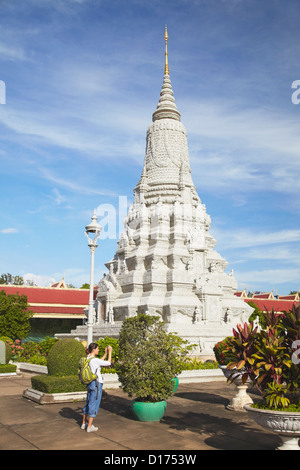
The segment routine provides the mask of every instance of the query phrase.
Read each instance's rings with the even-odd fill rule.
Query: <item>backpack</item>
[[[90,362],[93,357],[92,358],[88,358],[82,357],[79,361],[78,377],[83,385],[88,385],[92,382],[97,379],[97,375],[92,373],[90,366]]]

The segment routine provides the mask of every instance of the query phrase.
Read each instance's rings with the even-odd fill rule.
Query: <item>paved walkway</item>
[[[138,422],[133,418],[130,408],[130,398],[120,389],[108,390],[107,395],[102,402],[100,411],[94,422],[99,428],[97,432],[89,434],[80,429],[83,402],[62,404],[40,405],[21,396],[23,390],[30,385],[30,374],[23,374],[12,378],[0,378],[0,450],[89,450],[95,449],[105,451],[105,455],[111,456],[114,450],[114,456],[123,454],[129,456],[131,451],[145,450],[150,451],[180,451],[191,454],[197,450],[274,450],[280,442],[275,434],[267,432],[254,423],[247,413],[228,411],[226,406],[234,395],[235,388],[223,381],[219,382],[180,384],[175,394],[168,401],[166,413],[161,422],[151,423]]]

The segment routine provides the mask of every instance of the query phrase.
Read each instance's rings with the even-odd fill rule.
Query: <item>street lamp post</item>
[[[88,246],[90,247],[91,257],[90,281],[89,304],[88,310],[87,333],[87,346],[91,343],[93,339],[93,325],[94,301],[93,297],[94,289],[94,257],[97,246],[97,241],[100,235],[102,228],[97,222],[96,212],[94,209],[94,213],[92,218],[92,222],[85,227],[85,235],[88,240]],[[95,236],[91,239],[92,234]]]

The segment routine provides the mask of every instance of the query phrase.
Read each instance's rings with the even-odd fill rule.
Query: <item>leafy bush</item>
[[[116,366],[117,373],[123,389],[130,396],[134,396],[138,401],[153,402],[164,400],[170,397],[173,392],[173,385],[172,380],[179,374],[179,365],[184,356],[187,352],[184,347],[185,342],[175,334],[170,333],[166,333],[163,322],[159,321],[158,317],[149,316],[144,314],[140,314],[134,317],[126,318],[123,322],[119,338],[119,360]]]
[[[61,376],[39,375],[31,377],[31,384],[33,389],[40,391],[44,393],[65,393],[81,391],[86,391],[86,386],[82,385],[77,375],[67,376],[59,377]]]
[[[258,306],[252,301],[249,302],[247,302],[249,306],[253,308],[253,311],[248,320],[250,322],[258,322],[259,326],[264,329],[267,327],[264,314],[264,312],[260,310]]]
[[[48,357],[48,371],[49,375],[54,376],[69,376],[76,375],[78,371],[78,367],[79,359],[85,356],[85,349],[81,342],[70,338],[66,338],[58,341],[53,345],[49,352]]]
[[[26,342],[28,343],[23,343],[22,348],[23,348],[21,352],[19,354],[19,360],[22,362],[28,362],[31,357],[40,353],[39,347],[37,343],[31,342]]]
[[[213,349],[213,350],[217,363],[221,365],[226,365],[230,363],[232,361],[233,357],[232,351],[233,347],[234,338],[232,336],[228,337],[227,337],[223,340],[216,343]]]
[[[101,370],[101,375],[106,374],[113,374],[117,373],[117,371],[115,367],[102,367]]]
[[[40,365],[47,366],[47,359],[45,356],[38,354],[36,354],[27,359],[22,361],[27,363]]]
[[[95,342],[99,347],[99,353],[97,357],[103,357],[105,353],[105,348],[109,345],[113,346],[112,347],[112,364],[117,362],[119,357],[119,343],[118,339],[113,338],[109,337],[104,337],[106,338],[101,338]]]
[[[187,358],[187,359],[184,363],[184,369],[182,370],[198,370],[213,369],[217,369],[218,367],[218,362],[215,361],[213,362],[208,361],[204,362],[196,358]]]
[[[46,337],[45,339],[40,342],[39,343],[40,353],[43,355],[48,356],[49,352],[54,344],[58,341],[58,338],[54,338]]]
[[[21,345],[21,341],[20,340],[16,340],[14,341],[8,337],[0,337],[0,341],[1,340],[7,343],[11,348],[11,352],[10,359],[14,361],[16,361],[19,359],[19,355],[20,353],[23,349]]]
[[[13,343],[13,341],[10,337],[6,336],[1,336],[0,334],[0,340],[5,342],[12,343]]]

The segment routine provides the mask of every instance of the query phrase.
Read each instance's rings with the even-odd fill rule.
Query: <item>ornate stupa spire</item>
[[[165,70],[164,74],[167,75],[169,75],[168,58],[168,53],[167,46],[168,38],[167,25],[165,25],[165,37],[164,35],[165,41]]]
[[[147,132],[145,157],[143,170],[141,178],[135,189],[136,202],[144,201],[147,205],[156,204],[158,200],[164,203],[168,203],[173,204],[179,197],[181,201],[192,201],[199,203],[199,198],[192,180],[189,159],[187,137],[185,128],[181,121],[181,117],[175,103],[169,73],[167,44],[168,40],[168,36],[167,27],[165,27],[165,67],[162,87],[159,100],[157,107],[152,116],[152,122],[148,128]]]
[[[170,79],[169,73],[168,56],[168,52],[167,47],[168,37],[167,26],[165,26],[165,33],[164,37],[165,41],[165,67],[163,83],[161,92],[159,102],[155,111],[152,116],[152,120],[155,121],[161,119],[174,119],[180,121],[180,114],[176,106]]]

